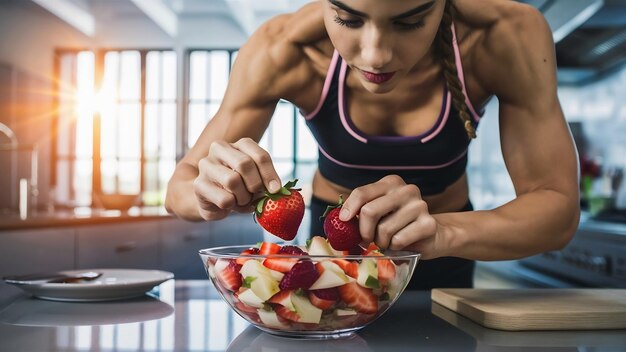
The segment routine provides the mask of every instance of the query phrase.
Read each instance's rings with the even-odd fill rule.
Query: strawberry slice
[[[274,309],[277,315],[282,318],[286,319],[290,321],[296,322],[300,320],[300,317],[296,312],[292,311],[286,307],[281,305],[277,305]]]
[[[289,300],[292,292],[291,290],[281,290],[272,296],[268,301],[270,303],[284,305],[285,300]]]
[[[395,278],[396,274],[396,268],[394,264],[388,259],[380,259],[377,261],[378,273],[378,280],[381,285],[387,285]]]
[[[339,290],[335,287],[330,288],[309,291],[309,299],[312,304],[318,308],[323,309],[321,310],[326,310],[332,307],[339,298]]]
[[[225,288],[231,291],[237,291],[241,287],[242,283],[242,278],[240,272],[239,272],[242,266],[238,264],[234,260],[230,260],[229,265],[220,272],[216,273],[217,278],[222,284]]]
[[[373,242],[371,242],[368,246],[363,252],[362,255],[369,256],[383,256],[381,249]]]
[[[278,254],[293,255],[306,255],[309,253],[307,253],[298,247],[297,246],[289,245],[284,245],[286,246],[282,246],[278,252]]]
[[[269,242],[262,242],[262,243],[259,250],[259,254],[262,255],[266,255],[275,254],[279,252],[281,247],[277,244]]]
[[[291,270],[294,265],[298,262],[298,258],[289,258],[271,257],[264,260],[263,265],[273,270],[280,272],[285,273]],[[291,255],[305,255],[308,254],[296,246],[287,245],[281,247],[276,254]]]
[[[356,278],[358,277],[358,263],[353,261],[351,261],[344,259],[333,259],[332,261],[339,266],[343,270],[345,274],[351,277]]]
[[[361,286],[355,282],[351,282],[339,287],[339,293],[342,300],[349,306],[362,313],[369,314],[375,314],[378,310],[378,303],[377,298],[372,291],[372,289],[366,288]]]
[[[257,248],[249,248],[243,251],[242,251],[240,255],[244,256],[247,255],[255,255],[259,254],[259,249]],[[236,263],[242,265],[248,260],[253,259],[251,258],[240,257],[236,259]]]
[[[318,279],[320,275],[311,261],[299,261],[286,273],[280,282],[279,286],[281,290],[287,290],[300,288],[307,289]]]
[[[292,258],[268,258],[263,261],[263,265],[268,268],[282,273],[288,273],[298,261],[298,259]]]
[[[247,313],[251,313],[256,314],[257,312],[257,308],[253,307],[250,306],[240,301],[236,301],[235,304],[235,305],[239,311]]]

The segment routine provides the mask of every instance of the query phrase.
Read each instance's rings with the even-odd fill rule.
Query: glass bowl
[[[360,250],[361,254],[350,254],[333,250],[323,238],[315,237],[309,246],[285,245],[290,248],[297,247],[306,254],[284,253],[280,244],[263,242],[253,246],[228,246],[205,249],[198,251],[210,279],[225,301],[243,318],[258,328],[271,334],[286,337],[317,339],[333,339],[353,336],[355,332],[375,320],[391,307],[406,287],[420,257],[420,253],[386,250],[382,253],[374,244]]]

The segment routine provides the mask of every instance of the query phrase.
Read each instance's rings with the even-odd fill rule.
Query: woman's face
[[[446,0],[324,0],[324,21],[330,40],[367,90],[373,93],[383,93],[391,91],[403,77],[423,59],[428,56],[440,24]]]

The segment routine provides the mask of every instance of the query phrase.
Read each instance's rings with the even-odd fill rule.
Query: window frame
[[[233,61],[232,55],[240,50],[240,48],[216,47],[207,48],[199,47],[189,47],[184,50],[183,87],[182,97],[183,101],[182,136],[180,145],[183,155],[190,150],[188,137],[189,119],[189,107],[192,102],[202,102],[206,104],[217,102],[221,103],[223,99],[218,101],[213,99],[207,98],[203,100],[192,100],[190,97],[191,73],[191,57],[194,52],[204,52],[209,53],[215,51],[225,51],[229,53],[228,77],[232,71]],[[289,176],[293,179],[297,177],[298,173],[298,166],[305,165],[317,165],[318,159],[307,159],[298,157],[298,121],[301,117],[297,106],[288,101],[281,99],[276,106],[283,104],[291,106],[292,130],[292,154],[290,158],[280,157],[273,157],[273,162],[288,162],[292,163],[293,167]],[[272,131],[270,127],[271,122],[265,132],[270,140]],[[270,141],[268,152],[272,153],[272,146]]]
[[[140,154],[138,160],[140,164],[139,177],[139,194],[145,193],[145,170],[148,160],[145,154],[145,135],[146,105],[148,101],[146,97],[146,78],[147,56],[149,52],[175,52],[177,63],[175,68],[177,89],[173,102],[176,107],[180,103],[178,91],[179,73],[179,51],[174,48],[157,47],[151,48],[118,47],[84,48],[58,48],[54,49],[53,68],[53,91],[58,93],[60,88],[61,56],[69,54],[77,55],[83,51],[88,51],[94,54],[94,87],[96,91],[100,89],[103,81],[105,68],[104,66],[106,54],[110,52],[134,51],[139,53],[140,59],[140,94],[138,103],[140,104]],[[60,160],[68,160],[73,164],[78,160],[74,149],[66,156],[60,157],[58,149],[58,138],[60,114],[59,115],[60,99],[57,93],[52,103],[56,113],[51,116],[50,161],[50,185],[52,189],[58,186],[57,166]],[[101,130],[100,113],[94,113],[92,131],[93,135],[92,156],[92,189],[90,206],[94,206],[94,200],[102,191],[101,161],[102,162],[100,138]],[[76,195],[71,184],[74,179],[73,173],[70,177],[70,199],[75,199]],[[156,160],[157,165],[161,158],[158,154],[155,158],[150,158],[150,162]],[[179,141],[179,135],[175,132],[175,139]],[[143,197],[140,201],[140,205],[144,205]],[[176,118],[179,118],[177,107],[176,112]],[[174,161],[178,162],[178,154]],[[72,136],[77,132],[73,130]],[[159,97],[158,102],[163,100]]]

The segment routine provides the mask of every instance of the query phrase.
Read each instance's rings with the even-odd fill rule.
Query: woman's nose
[[[369,67],[363,67],[363,69],[377,70],[384,70],[387,65],[392,59],[392,52],[390,38],[386,39],[382,32],[374,28],[365,29],[361,45],[361,50],[362,64]]]

